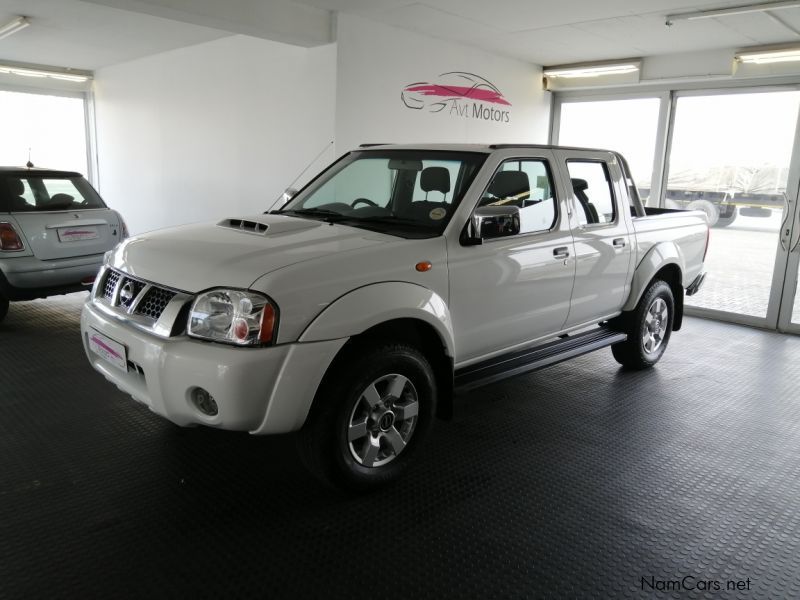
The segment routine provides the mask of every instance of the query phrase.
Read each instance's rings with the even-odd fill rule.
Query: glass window
[[[799,91],[771,91],[756,93],[737,93],[683,96],[676,103],[665,203],[667,208],[678,208],[703,211],[713,229],[705,263],[708,275],[701,292],[686,299],[687,305],[764,318],[769,306],[776,253],[779,246],[779,230],[784,219],[785,196],[800,98]]]
[[[556,221],[557,213],[556,199],[554,198],[552,181],[547,163],[540,159],[513,159],[503,163],[497,171],[480,201],[479,206],[515,206],[519,207],[520,223],[520,233],[530,233],[550,230]]]
[[[638,98],[617,100],[576,102],[565,102],[561,104],[559,130],[559,145],[606,149],[620,152],[628,161],[634,181],[644,203],[650,197],[651,179],[653,173],[660,104],[660,98]]]
[[[84,99],[43,94],[0,91],[0,166],[24,166],[29,159],[38,167],[87,173],[87,156]]]
[[[445,228],[458,204],[485,160],[486,154],[481,153],[422,150],[365,150],[351,153],[335,164],[285,206],[280,212],[305,218],[320,219],[384,232],[406,237],[429,237],[440,234]]]
[[[73,210],[100,208],[106,207],[100,197],[84,178],[79,176],[71,177],[50,177],[42,175],[29,175],[24,172],[17,174],[12,172],[0,177],[0,182],[4,184],[0,188],[5,190],[4,196],[0,198],[0,210],[4,209],[13,212]]]
[[[609,174],[606,166],[603,162],[568,160],[567,165],[573,189],[579,225],[605,224],[613,222],[616,217],[616,207]]]

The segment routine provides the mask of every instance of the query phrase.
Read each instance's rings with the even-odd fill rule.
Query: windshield
[[[279,212],[299,217],[325,220],[384,232],[403,237],[433,237],[441,234],[486,157],[481,153],[411,150],[353,152],[333,165]]]
[[[30,174],[9,174],[2,177],[4,185],[0,185],[0,210],[8,212],[57,211],[105,208],[105,204],[91,186],[83,177],[70,175],[57,176]]]

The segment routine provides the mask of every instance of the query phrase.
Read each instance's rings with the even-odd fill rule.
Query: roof
[[[389,143],[377,144],[370,143],[360,145],[358,150],[390,149],[397,150],[421,150],[444,151],[456,151],[490,153],[497,150],[504,149],[530,149],[553,150],[573,150],[603,152],[615,152],[605,149],[553,145],[545,144],[511,144],[507,143],[481,144],[452,143],[448,144],[393,144]]]
[[[11,175],[23,177],[27,176],[56,177],[82,177],[82,174],[77,172],[42,168],[29,168],[22,166],[17,167],[9,166],[0,166],[0,175]]]

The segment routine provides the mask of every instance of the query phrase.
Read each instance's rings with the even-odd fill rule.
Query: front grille
[[[184,310],[190,303],[192,297],[185,293],[169,289],[132,277],[125,273],[108,268],[101,281],[94,301],[108,310],[123,318],[134,326],[162,337],[169,337],[182,334],[181,323],[185,322],[186,315]],[[174,308],[173,312],[168,311],[169,306]]]
[[[109,270],[105,282],[103,290],[103,296],[110,302],[113,298],[114,290],[116,285],[120,278],[120,274],[113,270]]]
[[[158,320],[166,307],[175,295],[174,292],[158,287],[152,286],[146,293],[144,297],[137,307],[134,313],[144,315],[155,320]]]

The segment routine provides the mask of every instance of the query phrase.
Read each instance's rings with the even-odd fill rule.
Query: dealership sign
[[[401,92],[401,98],[405,106],[410,109],[447,114],[452,117],[490,121],[505,123],[510,122],[510,111],[511,103],[507,100],[496,86],[484,78],[471,73],[461,72],[450,72],[439,75],[433,82],[419,82],[406,85]]]

